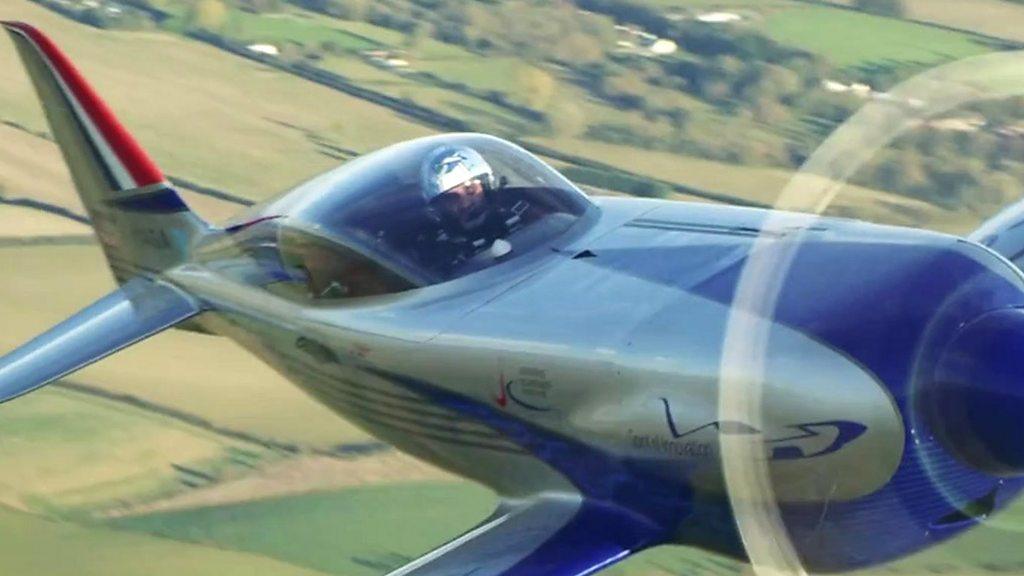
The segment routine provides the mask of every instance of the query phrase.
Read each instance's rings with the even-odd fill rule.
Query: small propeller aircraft
[[[644,549],[667,544],[692,546],[742,559],[746,554],[722,471],[723,440],[748,437],[769,470],[777,505],[799,559],[811,571],[839,572],[896,559],[961,533],[1007,505],[1024,486],[1024,274],[1024,208],[1014,206],[968,238],[830,217],[799,227],[774,227],[770,211],[660,200],[587,196],[555,170],[516,145],[481,134],[443,134],[400,143],[353,160],[217,227],[192,213],[157,167],[52,41],[30,25],[6,21],[120,288],[0,359],[0,400],[11,400],[170,327],[231,337],[336,412],[399,449],[493,489],[502,504],[476,527],[391,575],[589,575]],[[765,238],[800,239],[770,319],[760,422],[724,419],[718,410],[723,335],[742,268]]]

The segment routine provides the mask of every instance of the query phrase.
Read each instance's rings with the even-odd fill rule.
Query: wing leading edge
[[[27,343],[0,358],[0,402],[4,402],[32,391],[199,313],[202,309],[195,300],[169,285],[141,278],[136,278]]]
[[[495,514],[467,533],[386,576],[581,576],[593,574],[659,541],[659,536],[649,523],[618,508],[602,506],[583,498],[568,496],[550,496],[527,503],[502,506]]]

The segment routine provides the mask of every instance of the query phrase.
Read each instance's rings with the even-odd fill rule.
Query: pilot
[[[498,179],[490,165],[477,151],[465,146],[446,146],[436,150],[428,157],[423,169],[423,192],[431,218],[440,224],[441,230],[436,240],[446,244],[452,260],[466,260],[486,250],[496,259],[511,251],[511,245],[505,240],[516,224],[517,216],[502,208],[496,197]]]

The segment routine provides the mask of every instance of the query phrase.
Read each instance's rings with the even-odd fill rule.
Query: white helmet
[[[423,194],[429,206],[437,197],[459,185],[474,179],[479,179],[485,190],[492,190],[495,178],[492,169],[485,159],[477,152],[471,148],[463,146],[444,146],[432,151],[423,167]]]

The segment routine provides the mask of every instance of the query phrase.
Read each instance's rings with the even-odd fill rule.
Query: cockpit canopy
[[[571,228],[593,206],[586,196],[556,171],[520,147],[493,137],[474,134],[456,134],[422,138],[391,146],[349,162],[248,213],[235,230],[241,232],[257,221],[264,253],[271,236],[281,270],[277,276],[287,284],[303,286],[308,298],[327,299],[384,294],[448,281],[518,257],[553,242]]]

